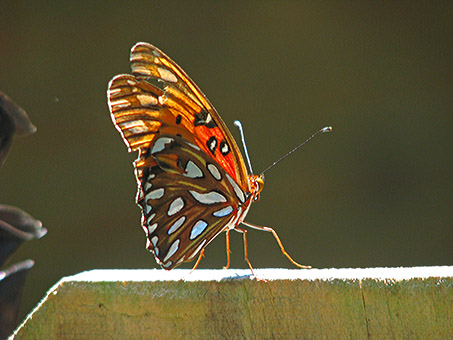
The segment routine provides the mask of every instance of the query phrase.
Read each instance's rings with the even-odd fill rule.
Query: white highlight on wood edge
[[[320,280],[330,281],[338,279],[341,280],[349,280],[368,279],[384,281],[389,280],[397,281],[415,279],[424,279],[432,277],[441,277],[439,278],[453,277],[453,266],[432,266],[424,267],[420,266],[418,267],[400,267],[388,268],[384,267],[370,268],[336,268],[314,269],[286,269],[276,268],[254,269],[256,275],[260,278],[268,280],[307,280],[311,281]],[[63,277],[51,290],[58,288],[63,282],[101,282],[108,281],[112,282],[169,281],[221,281],[229,278],[232,279],[247,276],[251,274],[249,269],[197,269],[193,271],[190,269],[176,269],[169,271],[158,269],[99,269],[87,271],[71,276]]]

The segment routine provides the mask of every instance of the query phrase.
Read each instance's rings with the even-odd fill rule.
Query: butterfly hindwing
[[[149,241],[147,246],[154,254],[164,268],[170,269],[184,261],[189,261],[216,236],[225,229],[234,218],[237,212],[237,200],[235,190],[227,178],[229,174],[217,164],[213,158],[209,157],[197,146],[192,144],[178,136],[164,135],[157,138],[147,157],[151,159],[144,162],[149,165],[140,177],[140,193],[137,200],[142,210],[142,224]]]

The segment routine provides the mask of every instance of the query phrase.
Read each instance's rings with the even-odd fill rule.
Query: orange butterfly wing
[[[121,134],[130,151],[140,151],[140,155],[151,146],[156,138],[163,134],[180,136],[188,141],[195,144],[211,156],[233,177],[243,190],[250,191],[245,163],[237,145],[226,125],[206,97],[197,86],[181,68],[164,53],[153,45],[146,43],[138,43],[132,48],[130,58],[133,75],[119,75],[112,79],[109,85],[108,96],[109,106],[113,121],[117,129]],[[144,159],[135,163],[139,172],[145,165]],[[164,83],[163,88],[158,87],[152,81]]]

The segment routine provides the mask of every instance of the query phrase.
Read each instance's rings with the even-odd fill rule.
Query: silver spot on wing
[[[193,162],[190,159],[186,164],[184,176],[191,178],[201,178],[203,177],[203,173],[199,167]]]
[[[198,220],[194,225],[192,228],[190,235],[190,240],[194,240],[196,238],[205,231],[208,225],[208,224],[206,221],[202,220]]]
[[[164,259],[163,262],[166,262],[169,258],[175,254],[179,247],[180,240],[178,238],[177,240],[173,242],[169,249],[167,254]]]
[[[240,202],[243,203],[245,202],[245,195],[241,188],[239,186],[229,174],[227,172],[226,176],[228,180],[232,186],[235,193]]]
[[[155,217],[156,213],[154,213],[148,217],[147,222],[148,224],[152,222],[150,221]]]
[[[173,138],[165,137],[160,137],[160,138],[156,140],[151,151],[151,154],[153,154],[161,151],[165,149],[166,145],[174,141],[174,139]]]
[[[149,190],[152,186],[153,185],[149,182],[145,182],[144,188],[145,192]]]
[[[158,71],[161,78],[166,81],[171,82],[177,82],[178,80],[176,76],[170,71],[166,69],[159,67],[158,66]]]
[[[208,163],[207,166],[207,168],[211,174],[216,180],[220,181],[222,177],[221,178],[221,174],[217,168],[214,164]]]
[[[186,217],[184,216],[182,216],[172,224],[168,231],[168,233],[169,235],[177,231],[184,223],[186,219]]]
[[[233,208],[232,206],[228,206],[224,208],[217,211],[213,213],[213,216],[218,217],[223,217],[227,216],[233,212]]]
[[[181,197],[177,197],[170,205],[167,213],[169,217],[179,212],[184,206],[184,201]]]
[[[155,223],[149,226],[148,227],[148,233],[151,234],[157,229],[158,225],[159,224]]]
[[[163,267],[166,268],[170,267],[173,263],[172,261],[168,261],[167,263],[163,264]]]
[[[164,194],[164,189],[162,188],[158,188],[160,189],[156,189],[150,192],[145,196],[146,200],[154,200],[162,198]]]
[[[198,193],[197,191],[189,190],[190,194],[194,197],[194,199],[200,203],[205,204],[213,204],[227,202],[227,200],[225,196],[215,191],[213,191],[206,193]]]

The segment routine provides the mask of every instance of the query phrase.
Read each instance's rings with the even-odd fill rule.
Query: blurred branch
[[[42,238],[47,232],[46,229],[42,227],[42,223],[22,210],[12,206],[0,204],[0,268],[4,265],[9,258],[20,245],[25,241]],[[28,270],[34,266],[34,260],[27,260],[0,271],[0,339],[5,339],[14,329],[18,323],[18,319],[20,303]],[[24,110],[16,104],[4,93],[0,92],[0,166],[4,163],[11,147],[14,135],[24,136],[35,132],[36,128],[31,122]]]

